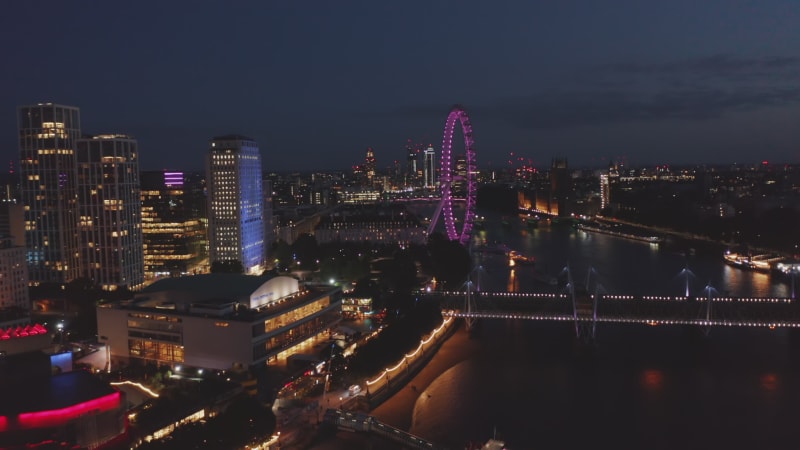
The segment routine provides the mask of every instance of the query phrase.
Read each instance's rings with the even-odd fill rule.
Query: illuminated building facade
[[[98,333],[107,338],[113,359],[151,361],[167,365],[221,370],[246,368],[285,360],[306,342],[323,336],[341,320],[341,290],[335,287],[313,288],[302,285],[295,278],[284,276],[260,276],[224,273],[212,273],[185,277],[160,279],[138,293],[131,302],[102,305],[97,308]]]
[[[221,261],[241,261],[246,273],[259,273],[263,270],[265,257],[262,177],[260,152],[255,142],[251,138],[235,135],[229,135],[212,138],[206,164],[207,174],[209,225],[209,250],[210,262]]]
[[[396,244],[403,248],[413,244],[424,245],[427,241],[427,227],[422,224],[415,215],[408,212],[403,205],[381,205],[342,205],[337,210],[321,220],[314,231],[314,235],[318,243],[339,242],[369,242],[375,244]]]
[[[21,197],[25,210],[25,236],[30,283],[37,284],[44,282],[67,283],[79,276],[78,203],[77,205],[75,142],[80,136],[80,117],[78,108],[48,103],[42,103],[35,105],[18,107],[18,120],[20,163],[20,183]]]
[[[138,153],[136,140],[126,135],[111,134],[79,139],[76,146],[78,195],[80,216],[79,221],[81,268],[82,275],[105,290],[124,288],[134,290],[140,288],[144,282],[144,269]]]
[[[413,186],[415,181],[417,177],[418,170],[418,166],[419,148],[409,139],[406,146],[406,153],[407,157],[406,164],[406,170],[407,180],[409,184]]]
[[[182,172],[157,171],[146,171],[141,173],[142,228],[144,253],[144,271],[146,280],[166,276],[179,276],[202,272],[207,261],[205,248],[206,236],[205,224],[196,207],[190,180],[187,180]]]
[[[52,367],[51,357],[41,352],[31,352],[5,356],[4,364],[0,364],[0,395],[4,399],[0,404],[0,441],[3,449],[62,448],[101,449],[120,448],[128,442],[127,403],[125,394],[83,369],[51,375]]]
[[[607,208],[610,204],[610,182],[608,174],[600,174],[600,191],[601,209]]]
[[[366,154],[364,166],[364,171],[367,179],[367,183],[371,185],[374,182],[376,173],[376,160],[373,149],[371,147],[367,149]]]
[[[559,216],[565,216],[569,215],[568,207],[573,193],[572,182],[568,168],[568,163],[566,158],[561,159],[557,158],[552,160],[550,175],[550,197],[551,199],[549,213]]]
[[[455,162],[455,166],[453,179],[451,182],[451,188],[453,197],[460,198],[466,198],[468,194],[468,167],[466,155],[460,154],[454,158]]]
[[[423,171],[424,187],[430,189],[434,189],[436,186],[436,176],[435,155],[435,151],[431,145],[424,151],[423,158]]]
[[[25,261],[26,252],[24,247],[13,245],[12,239],[5,237],[0,237],[0,310],[10,309],[12,308],[29,314],[31,307],[28,284],[28,273]]]

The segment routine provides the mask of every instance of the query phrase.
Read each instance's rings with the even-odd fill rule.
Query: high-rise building
[[[451,184],[451,191],[453,196],[459,198],[465,198],[468,194],[468,186],[467,182],[468,178],[468,166],[465,154],[459,154],[454,159],[455,167]]]
[[[266,255],[270,257],[269,253],[275,240],[276,232],[276,224],[272,198],[273,194],[272,181],[266,178],[262,178],[263,200],[263,216],[265,232],[264,237],[264,246]],[[311,204],[315,204],[313,200]],[[266,256],[264,261],[267,261]]]
[[[18,107],[18,119],[20,162],[20,187],[22,202],[25,208],[25,236],[30,284],[38,284],[44,282],[65,283],[79,277],[78,207],[75,177],[76,173],[75,142],[80,136],[80,117],[78,108],[50,103],[41,103],[36,105]]]
[[[193,203],[190,185],[183,172],[157,171],[145,171],[140,174],[141,184],[142,224],[145,279],[151,279],[166,276],[179,276],[203,272],[207,254],[205,250],[206,238],[205,225]]]
[[[364,167],[367,182],[370,186],[373,182],[375,177],[376,171],[376,160],[373,149],[369,147],[366,152]]]
[[[31,308],[28,285],[28,273],[25,258],[25,248],[21,246],[15,246],[10,238],[6,237],[0,237],[0,275],[0,310],[14,308],[29,313]]]
[[[610,204],[610,184],[609,175],[606,173],[600,175],[600,189],[601,209],[607,208]]]
[[[81,263],[81,274],[106,291],[124,288],[135,290],[141,288],[144,282],[144,266],[139,171],[137,141],[129,136],[117,134],[108,134],[78,139],[76,147],[79,208],[79,223]]]
[[[407,142],[406,149],[407,161],[406,166],[407,176],[409,177],[409,181],[413,181],[416,177],[418,169],[418,159],[419,149],[412,142],[410,138]]]
[[[549,213],[559,216],[565,216],[569,215],[568,209],[573,190],[569,172],[567,159],[554,158],[552,161],[550,175],[550,197],[551,199]]]
[[[435,152],[434,147],[430,146],[424,151],[423,160],[424,162],[423,167],[423,171],[424,187],[428,189],[432,189],[436,187],[436,175],[435,156]]]
[[[228,135],[213,138],[210,143],[210,148],[206,162],[207,174],[209,225],[209,254],[211,263],[217,262],[240,261],[247,274],[261,273],[265,257],[262,178],[260,153],[256,143],[252,139],[237,135]]]
[[[25,247],[25,214],[23,204],[13,201],[0,201],[0,237],[10,237],[13,246]]]

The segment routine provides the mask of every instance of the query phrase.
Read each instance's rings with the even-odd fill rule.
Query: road
[[[476,343],[472,342],[463,325],[459,324],[458,330],[442,345],[430,361],[399,391],[369,413],[382,422],[400,429],[413,432],[413,413],[415,404],[419,400],[430,401],[426,389],[438,376],[465,359],[475,351]],[[372,436],[341,431],[332,436],[316,436],[320,417],[314,415],[312,410],[300,413],[289,419],[291,411],[283,409],[280,413],[278,429],[281,433],[281,449],[332,450],[351,450],[380,448],[389,450],[402,448],[376,437]],[[325,404],[330,400],[332,407],[337,407],[348,398],[341,395],[347,391],[335,391],[326,394]],[[280,424],[283,418],[290,420],[284,425]]]

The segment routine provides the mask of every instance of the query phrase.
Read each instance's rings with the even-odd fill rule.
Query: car
[[[350,395],[350,396],[354,396],[358,395],[361,391],[362,390],[360,386],[358,385],[353,385],[348,388],[348,391]]]

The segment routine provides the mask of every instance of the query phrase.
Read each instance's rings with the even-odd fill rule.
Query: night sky
[[[83,133],[126,133],[138,138],[142,169],[201,169],[211,136],[236,133],[254,137],[262,151],[264,170],[344,169],[363,161],[367,147],[374,148],[379,169],[403,159],[406,140],[441,146],[441,129],[452,104],[463,104],[472,118],[479,167],[507,167],[510,153],[543,168],[555,157],[567,157],[571,167],[600,167],[623,157],[629,165],[704,163],[800,163],[800,0],[543,1],[265,1],[105,1],[99,2],[7,0],[0,14],[0,67],[0,159],[18,159],[16,107],[50,101],[80,107]]]

